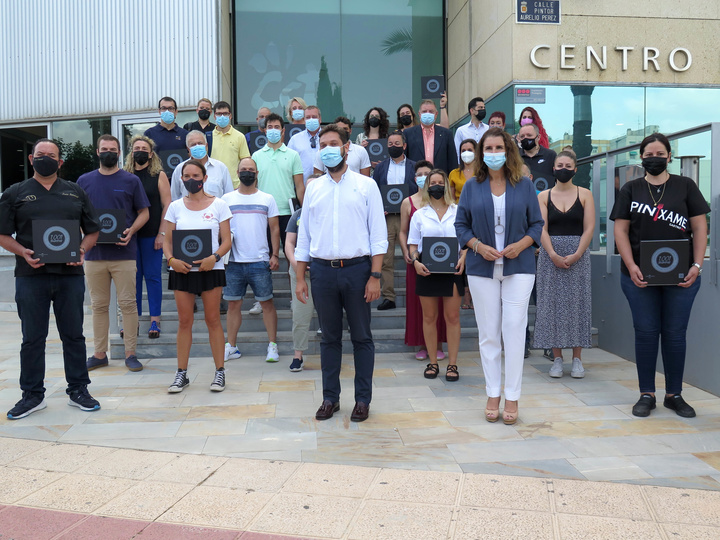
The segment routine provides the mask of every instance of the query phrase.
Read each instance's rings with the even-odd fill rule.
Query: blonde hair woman
[[[289,123],[294,124],[304,124],[305,109],[308,107],[304,99],[300,97],[293,97],[288,102],[286,106],[286,117]]]

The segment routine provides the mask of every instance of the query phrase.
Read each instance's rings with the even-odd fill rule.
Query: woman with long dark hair
[[[538,113],[533,107],[528,106],[522,110],[518,121],[521,127],[531,123],[537,125],[539,132],[539,144],[544,147],[549,149],[549,138]]]
[[[418,118],[413,108],[410,104],[404,104],[397,108],[397,130],[402,131],[405,129],[419,124]]]

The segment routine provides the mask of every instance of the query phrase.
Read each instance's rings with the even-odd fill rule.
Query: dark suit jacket
[[[405,160],[405,179],[404,183],[408,185],[410,195],[417,193],[418,187],[415,181],[415,171],[414,173],[415,161],[408,159]],[[373,173],[373,178],[379,186],[387,185],[387,178],[391,157],[378,164]]]
[[[434,127],[434,156],[432,161],[435,168],[443,169],[448,175],[454,169],[458,167],[458,157],[456,151],[452,133],[450,130],[436,124]],[[407,146],[406,154],[408,158],[416,162],[425,159],[425,151],[424,142],[421,125],[406,128],[403,132],[406,138]]]

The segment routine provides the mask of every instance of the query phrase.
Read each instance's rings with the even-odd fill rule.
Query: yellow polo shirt
[[[221,132],[216,126],[212,133],[212,150],[211,157],[220,161],[227,166],[233,184],[236,189],[239,185],[239,179],[237,173],[238,165],[241,159],[250,157],[248,146],[244,134],[232,127],[225,133]]]

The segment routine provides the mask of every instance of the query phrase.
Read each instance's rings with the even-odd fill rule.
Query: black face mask
[[[530,139],[526,138],[521,141],[521,147],[526,151],[528,151],[534,148],[537,144],[535,139]]]
[[[209,110],[205,109],[201,109],[198,113],[198,115],[199,119],[204,121],[209,119],[210,117],[211,112]]]
[[[119,154],[115,152],[99,152],[99,160],[102,166],[107,168],[111,168],[117,165],[119,158]]]
[[[553,174],[555,178],[558,181],[562,183],[566,183],[570,181],[575,175],[575,171],[570,169],[562,168],[564,169],[557,169],[553,170]]]
[[[47,177],[51,176],[57,172],[59,168],[59,162],[49,156],[41,156],[39,157],[33,157],[33,166],[35,170],[40,176]]]
[[[409,115],[404,115],[400,117],[400,121],[404,126],[408,126],[412,124],[412,116],[408,114]]]
[[[667,158],[661,157],[647,157],[642,159],[642,166],[646,171],[649,174],[653,176],[657,176],[666,170],[668,163]]]
[[[370,117],[368,122],[369,126],[374,128],[379,126],[380,124],[380,119],[376,117]]]
[[[149,160],[149,152],[145,151],[137,151],[133,152],[133,157],[135,164],[139,165],[141,166],[146,164]]]
[[[478,121],[482,121],[485,118],[486,114],[486,110],[484,109],[477,111],[474,115]]]
[[[388,146],[388,154],[389,154],[391,158],[399,158],[402,154],[403,156],[404,151],[403,147],[393,146]]]
[[[238,176],[242,184],[246,186],[251,186],[255,183],[256,177],[256,173],[252,171],[240,171]]]
[[[203,180],[195,180],[191,179],[189,180],[183,180],[183,185],[184,183],[185,188],[189,193],[194,194],[200,192],[203,188]]]
[[[435,199],[438,200],[444,197],[445,191],[445,186],[439,185],[433,185],[428,188],[428,194]]]

